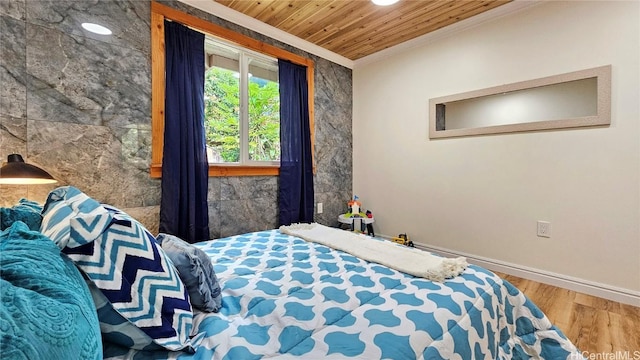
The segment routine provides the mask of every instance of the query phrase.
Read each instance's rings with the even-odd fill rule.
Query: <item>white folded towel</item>
[[[434,255],[428,252],[399,245],[389,241],[378,241],[365,236],[315,223],[309,224],[294,224],[287,226],[282,226],[278,229],[283,233],[301,238],[307,241],[318,243],[350,254],[367,261],[382,264],[401,272],[430,280],[442,282],[446,279],[460,275],[468,265],[464,257],[452,258],[446,258]]]

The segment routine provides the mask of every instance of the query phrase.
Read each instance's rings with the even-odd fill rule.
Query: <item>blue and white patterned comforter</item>
[[[194,316],[193,344],[197,353],[129,351],[112,346],[105,347],[105,357],[144,359],[148,358],[209,359],[345,359],[526,359],[531,358],[554,359],[581,359],[580,353],[531,301],[512,285],[485,269],[471,264],[461,276],[439,283],[407,275],[378,264],[366,262],[348,254],[272,230],[229,237],[196,244],[211,256],[223,292],[223,305],[220,313],[199,313]]]

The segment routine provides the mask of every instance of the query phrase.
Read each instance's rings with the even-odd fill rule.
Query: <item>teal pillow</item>
[[[55,244],[41,233],[30,230],[24,223],[17,221],[0,234],[0,287],[2,291],[0,306],[0,354],[6,359],[102,359],[102,344],[99,325],[94,303],[84,279],[77,268],[60,250]]]
[[[34,211],[34,212],[41,213],[43,209],[43,205],[35,201],[26,199],[27,198],[21,198],[16,206],[25,207],[23,208],[28,208]]]
[[[10,227],[15,221],[23,221],[31,230],[38,231],[40,228],[42,220],[42,214],[41,216],[42,207],[37,203],[23,198],[18,201],[20,202],[11,208],[0,208],[0,230],[4,230]]]

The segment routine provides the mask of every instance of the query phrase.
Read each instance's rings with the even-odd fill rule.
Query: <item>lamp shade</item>
[[[17,154],[9,154],[7,160],[7,161],[0,169],[0,184],[49,184],[58,182],[49,173],[36,166],[25,163],[21,155]]]

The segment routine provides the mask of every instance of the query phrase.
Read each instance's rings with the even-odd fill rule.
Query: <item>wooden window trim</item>
[[[156,2],[151,2],[151,23],[152,119],[152,144],[150,174],[152,178],[160,178],[162,174],[162,163],[164,135],[165,69],[164,19],[169,19],[208,34],[228,40],[246,48],[274,57],[287,60],[307,67],[309,117],[311,137],[312,154],[314,154],[314,144],[315,140],[314,127],[314,64],[313,60],[297,55],[209,22]],[[209,165],[209,176],[244,176],[279,175],[279,166]],[[313,159],[313,172],[315,173],[315,159]]]

